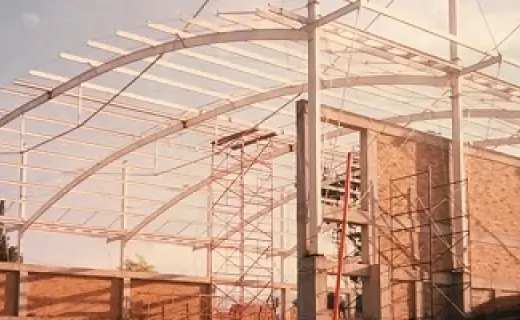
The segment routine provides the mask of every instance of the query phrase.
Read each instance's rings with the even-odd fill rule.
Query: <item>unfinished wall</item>
[[[9,271],[0,271],[0,316],[6,316],[15,315],[17,310],[17,304],[18,300],[17,298],[18,288],[18,273]]]
[[[122,280],[109,278],[76,276],[55,274],[37,273],[29,273],[28,280],[28,315],[36,317],[79,317],[87,315],[92,318],[113,319],[117,317],[120,313],[122,285]]]
[[[451,269],[451,259],[445,243],[450,238],[437,232],[433,234],[430,246],[430,214],[438,225],[449,225],[449,180],[448,153],[440,138],[437,142],[441,145],[432,145],[411,140],[404,137],[396,137],[380,134],[377,139],[378,185],[379,208],[384,227],[378,229],[381,263],[390,265],[391,312],[396,319],[407,319],[416,315],[416,309],[422,304],[424,312],[428,313],[433,299],[436,310],[444,310],[447,303],[437,291],[442,289],[431,290],[425,287],[422,300],[415,300],[416,283],[405,278],[427,273],[431,270],[436,273]],[[434,248],[430,257],[430,247]]]
[[[472,151],[466,158],[468,177],[468,198],[470,217],[470,226],[471,240],[470,247],[471,271],[474,278],[482,278],[489,279],[489,287],[473,291],[473,305],[477,307],[484,303],[488,311],[494,309],[509,308],[511,304],[520,305],[520,289],[513,285],[510,291],[495,291],[496,283],[507,278],[511,284],[520,283],[520,200],[518,193],[520,189],[520,160],[495,154],[490,152]],[[489,297],[497,302],[494,306],[484,300]],[[508,299],[501,299],[504,294]]]
[[[162,281],[152,280],[144,280],[136,279],[131,282],[131,296],[132,316],[139,317],[143,317],[150,320],[155,319],[202,319],[209,315],[211,310],[209,294],[210,293],[208,285],[187,283],[177,283],[174,285]],[[176,318],[171,317],[175,314]]]
[[[423,210],[430,206],[435,221],[443,233],[449,232],[451,222],[449,218],[451,200],[449,196],[450,185],[448,141],[430,136],[426,139],[420,140],[383,135],[377,137],[378,157],[378,202],[385,228],[379,228],[379,240],[382,262],[391,266],[393,278],[391,288],[392,312],[396,319],[407,319],[413,315],[420,302],[425,313],[431,309],[431,290],[428,286],[423,289],[423,299],[416,299],[414,282],[398,279],[404,275],[409,276],[414,274],[412,265],[425,272],[430,270],[441,275],[452,269],[452,261],[450,248],[451,239],[450,235],[439,237],[435,231],[432,245],[433,261],[430,266],[431,261],[428,226],[421,229],[420,224],[430,223]],[[496,312],[520,304],[520,240],[520,203],[517,193],[520,188],[520,160],[493,152],[473,149],[468,149],[466,155],[468,182],[468,209],[470,217],[470,258],[472,282],[472,304],[475,311]],[[442,295],[450,295],[450,291],[440,281],[438,290],[433,292],[434,310],[449,309],[448,301]],[[431,200],[428,206],[428,190],[427,175],[407,176],[431,170]],[[410,220],[416,227],[412,231]],[[390,181],[397,178],[401,180]]]
[[[69,269],[22,265],[23,274],[27,274],[19,284],[19,265],[6,263],[0,263],[0,306],[0,316],[14,316],[25,313],[28,317],[51,318],[112,319],[121,319],[123,314],[124,274],[117,271],[78,269],[73,268]],[[210,285],[201,281],[185,282],[189,279],[177,280],[175,276],[159,275],[159,279],[152,279],[154,275],[134,273],[130,273],[130,315],[135,319],[208,319],[211,301],[210,294]],[[24,285],[26,293],[26,310],[19,310],[18,291]]]

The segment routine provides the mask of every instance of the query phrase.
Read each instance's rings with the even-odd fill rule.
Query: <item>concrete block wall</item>
[[[116,271],[56,268],[28,265],[21,265],[0,263],[0,316],[22,316],[40,318],[58,318],[107,319],[121,319],[126,313],[137,319],[207,319],[211,308],[210,285],[202,280],[195,280],[190,283],[188,278],[178,279],[172,276],[159,275],[155,280],[151,274],[129,273],[123,273]],[[124,286],[125,280],[130,283],[130,295],[129,300],[130,310],[124,310]],[[19,293],[22,287],[26,294],[19,299]],[[25,281],[19,274],[26,274]]]

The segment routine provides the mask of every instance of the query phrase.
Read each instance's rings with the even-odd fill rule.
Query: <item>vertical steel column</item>
[[[434,225],[436,222],[432,206],[433,199],[432,194],[433,194],[432,183],[432,167],[430,164],[428,168],[427,197],[427,207],[429,219],[428,229],[429,237],[429,271],[430,293],[429,291],[430,299],[430,318],[434,320],[436,315],[435,302],[435,297],[434,293],[436,289],[435,282],[434,284],[435,278],[434,270],[435,266],[434,259],[438,253],[434,251]],[[421,290],[422,288],[421,299],[424,294],[424,286],[422,286],[422,276],[421,278]],[[423,313],[416,316],[420,317],[423,316],[424,312],[423,307],[419,310]]]
[[[281,251],[284,252],[285,248],[285,204],[282,203],[280,207],[280,227],[279,246]],[[289,297],[288,291],[285,287],[281,289],[280,306],[280,320],[287,320],[287,314],[289,301],[288,297]],[[286,254],[279,254],[280,264],[280,276],[279,281],[282,286],[285,282],[285,262]],[[282,187],[280,198],[282,201],[285,197],[285,191]]]
[[[285,205],[283,202],[280,207],[280,236],[279,240],[280,242],[280,250],[283,252],[285,249]],[[284,284],[285,280],[285,260],[286,256],[285,254],[281,254],[279,255],[280,259],[280,264],[281,268],[280,277],[280,283]],[[282,188],[281,193],[280,200],[284,200],[286,195],[285,194],[285,190],[283,189]]]
[[[465,289],[466,284],[469,280],[466,275],[466,267],[469,266],[468,252],[469,246],[469,240],[467,236],[468,225],[467,214],[467,190],[464,153],[463,109],[461,103],[459,81],[459,75],[455,73],[451,75],[451,94],[452,116],[452,166],[453,174],[452,181],[460,183],[452,186],[454,207],[452,211],[454,226],[454,241],[455,247],[454,268],[462,272],[462,293],[461,310],[468,313],[470,308],[471,291]],[[458,36],[458,28],[459,16],[458,12],[459,4],[459,0],[449,0],[449,31],[451,35]],[[459,63],[458,46],[456,42],[450,40],[450,57],[453,62]]]
[[[269,296],[271,299],[273,305],[271,314],[273,319],[276,319],[276,309],[279,305],[279,298],[277,303],[275,303],[275,290],[274,285],[275,281],[275,257],[274,259],[275,251],[274,252],[275,244],[275,216],[273,211],[275,200],[275,185],[274,181],[275,173],[275,159],[271,157],[269,169],[270,189],[270,206],[271,210],[270,219],[271,217],[270,226],[270,244],[269,242],[270,249],[269,256],[271,260],[270,263],[271,274],[270,277],[270,288]],[[274,150],[273,145],[274,145],[272,137],[268,141],[270,152],[272,154]]]
[[[19,209],[18,216],[21,220],[25,218],[26,205],[25,200],[26,194],[27,172],[26,167],[28,159],[27,158],[28,156],[26,152],[22,152],[20,156],[19,181],[20,179],[19,196]],[[28,276],[28,272],[20,270],[19,273],[18,302],[18,306],[17,315],[20,317],[26,317],[28,314],[28,295],[29,291]],[[18,264],[24,262],[19,258],[23,256],[23,248],[22,244],[24,232],[20,228],[17,233]],[[26,144],[24,140],[25,130],[25,119],[23,115],[20,118],[20,151],[25,150]]]
[[[25,219],[25,213],[26,209],[25,198],[26,190],[27,174],[26,170],[27,160],[27,156],[28,156],[26,152],[22,152],[20,155],[19,180],[20,181],[19,190],[19,197],[18,218],[21,220]],[[21,151],[26,149],[26,144],[24,140],[25,128],[25,119],[23,115],[20,118],[20,133],[19,146]],[[18,230],[17,235],[17,249],[20,258],[22,255],[22,249],[23,231]]]
[[[209,244],[207,250],[207,275],[210,279],[212,285],[213,275],[213,233],[215,213],[215,207],[213,191],[213,180],[208,185],[208,201],[207,224],[207,236],[209,239]],[[214,137],[213,141],[216,143],[211,143],[211,149],[210,172],[210,176],[213,176],[215,172],[215,157],[217,150],[216,141],[218,140],[219,134],[219,125],[218,118],[219,117],[215,118],[214,133]]]
[[[321,79],[320,56],[320,32],[318,28],[312,28],[308,30],[308,75],[309,131],[309,178],[310,184],[309,189],[309,233],[310,241],[308,250],[310,254],[319,254],[318,234],[322,216],[321,193],[322,168],[321,161],[321,118],[320,114],[321,104],[320,95]],[[308,0],[308,23],[312,23],[318,18],[319,10],[319,0]]]
[[[81,123],[82,119],[81,120],[82,112],[83,92],[83,88],[81,83],[78,87],[78,105],[77,122],[78,124]]]
[[[126,231],[126,219],[127,197],[127,173],[126,160],[122,162],[123,166],[121,172],[121,198],[120,211],[121,209],[120,226],[121,230]],[[120,241],[119,262],[119,266],[120,270],[123,270],[125,266],[125,253],[126,241],[122,238]]]
[[[240,218],[239,225],[240,230],[239,233],[240,237],[239,250],[239,273],[240,277],[239,292],[239,303],[243,304],[245,300],[245,290],[244,286],[245,270],[245,227],[244,223],[245,217],[245,176],[245,170],[244,166],[245,162],[244,140],[242,137],[241,141],[240,158],[240,176],[239,197],[240,205],[239,220]]]
[[[127,162],[125,159],[122,163],[121,176],[121,199],[120,208],[121,212],[120,221],[120,227],[122,231],[126,231],[127,226],[126,213],[127,206],[128,184],[127,182],[128,178],[128,173]],[[130,302],[131,290],[131,280],[126,274],[123,278],[123,289],[121,303],[121,314],[126,317],[129,313],[129,310],[131,310]],[[125,251],[127,242],[123,237],[120,241],[119,260],[119,268],[121,271],[125,270]]]

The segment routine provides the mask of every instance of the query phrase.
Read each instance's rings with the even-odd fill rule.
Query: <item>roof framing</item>
[[[58,141],[80,144],[93,149],[104,149],[109,155],[89,158],[71,154],[59,156],[87,162],[86,166],[66,184],[53,189],[49,199],[41,203],[33,201],[38,207],[29,218],[7,218],[5,222],[23,233],[30,228],[68,233],[75,233],[126,241],[133,239],[179,243],[197,247],[206,246],[210,239],[183,237],[145,231],[148,225],[187,197],[202,190],[215,179],[223,179],[238,170],[236,166],[213,176],[198,177],[197,183],[186,186],[176,186],[175,190],[180,192],[172,197],[150,201],[160,207],[138,216],[141,220],[129,231],[107,227],[91,227],[72,225],[62,222],[45,222],[40,219],[51,208],[61,206],[58,202],[70,193],[88,194],[78,188],[85,180],[112,181],[118,180],[96,174],[111,165],[122,167],[117,161],[130,154],[157,158],[158,151],[142,150],[153,143],[209,153],[209,148],[188,146],[185,142],[175,142],[184,134],[196,134],[209,141],[213,134],[213,123],[217,118],[221,130],[231,134],[238,129],[256,126],[257,120],[242,120],[236,113],[244,108],[274,112],[278,108],[266,104],[278,99],[289,102],[294,96],[307,92],[307,83],[288,79],[254,66],[258,62],[279,69],[289,69],[292,73],[305,76],[306,70],[288,65],[278,58],[267,57],[239,44],[246,43],[306,63],[306,56],[298,50],[307,38],[306,28],[321,26],[323,30],[322,39],[339,48],[355,50],[356,54],[373,57],[406,68],[407,72],[387,70],[377,65],[367,65],[361,72],[348,74],[334,63],[323,62],[322,68],[330,72],[322,82],[323,96],[362,107],[391,113],[383,119],[393,123],[439,122],[438,127],[446,127],[442,120],[451,118],[451,111],[443,107],[449,105],[443,98],[424,90],[424,87],[449,88],[449,73],[458,72],[466,89],[476,93],[468,96],[468,102],[476,104],[465,109],[465,116],[472,119],[488,119],[512,126],[511,130],[495,128],[496,133],[517,131],[520,111],[509,107],[519,102],[520,86],[486,74],[482,70],[494,64],[503,62],[517,67],[516,62],[498,55],[491,55],[469,45],[461,44],[485,55],[480,63],[458,65],[441,58],[358,29],[339,21],[334,21],[337,17],[362,7],[380,12],[379,8],[356,1],[322,18],[311,27],[304,16],[274,6],[257,10],[251,16],[221,13],[217,18],[227,24],[217,24],[199,19],[185,19],[205,31],[201,34],[192,33],[161,24],[149,23],[148,28],[170,35],[176,35],[176,39],[166,42],[120,30],[117,36],[147,46],[134,51],[95,41],[87,43],[92,48],[120,56],[106,62],[76,54],[62,53],[61,58],[70,62],[93,66],[84,72],[71,78],[33,70],[30,75],[37,80],[20,79],[15,81],[16,88],[3,88],[2,93],[33,98],[14,109],[4,109],[5,113],[0,119],[0,126],[4,132],[17,133],[10,125],[18,118],[23,116],[23,120],[74,126],[72,122],[30,113],[40,106],[50,102],[88,111],[107,101],[106,95],[118,90],[91,82],[106,74],[118,74],[122,76],[135,76],[139,72],[130,65],[140,61],[150,62],[155,55],[174,52],[178,55],[273,82],[276,86],[268,88],[213,72],[199,69],[170,60],[159,60],[157,65],[165,69],[181,72],[197,78],[219,82],[228,86],[247,91],[236,96],[151,73],[143,75],[143,79],[152,83],[193,92],[216,99],[213,104],[199,108],[131,92],[110,104],[113,108],[102,113],[127,121],[140,122],[156,129],[138,135],[129,131],[108,129],[101,126],[87,125],[82,129],[113,137],[133,139],[122,146],[104,146],[99,142],[88,142],[75,137],[63,137]],[[284,125],[262,125],[258,128],[268,132],[277,132],[278,148],[265,159],[280,157],[290,152],[294,141],[294,133]],[[364,99],[345,95],[335,90],[344,88],[389,101],[395,106],[404,106],[418,111],[403,113]],[[484,147],[519,143],[517,136],[485,138],[475,134],[471,144]],[[251,64],[247,65],[205,54],[194,49],[201,47],[213,48],[249,60]],[[329,125],[323,135],[325,142],[350,133],[347,129]],[[428,109],[407,99],[406,95],[429,101],[438,100],[439,108]],[[35,165],[21,164],[2,161],[3,166],[35,169]],[[70,175],[69,171],[42,167],[41,170]],[[293,116],[292,111],[282,110],[278,113],[290,120]],[[287,199],[260,212],[266,212],[291,200],[290,195]],[[34,150],[34,154],[57,154],[47,150]],[[460,41],[448,35],[433,33],[444,39]],[[163,155],[161,159],[173,161],[182,159]],[[42,133],[24,133],[43,138],[48,136]],[[14,202],[29,202],[29,200],[12,198]],[[17,146],[5,144],[6,148],[15,150]],[[135,170],[148,169],[133,165]],[[493,102],[486,102],[485,98],[494,98]],[[26,188],[39,186],[27,183]],[[125,113],[131,111],[144,117]],[[216,241],[232,236],[227,234]],[[256,213],[251,219],[264,214]],[[138,185],[144,182],[128,182]],[[485,127],[481,122],[474,125]],[[284,47],[289,42],[292,48]],[[136,201],[146,200],[134,197]]]

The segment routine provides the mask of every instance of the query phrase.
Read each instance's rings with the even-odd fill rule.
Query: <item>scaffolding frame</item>
[[[460,305],[462,298],[467,290],[471,290],[471,269],[459,261],[454,249],[460,239],[453,236],[461,234],[463,238],[470,238],[469,228],[465,230],[454,230],[454,221],[461,218],[455,213],[451,193],[451,189],[468,181],[456,181],[434,185],[432,183],[432,168],[430,164],[429,169],[389,179],[389,197],[379,201],[388,201],[388,211],[384,214],[388,223],[388,232],[390,256],[388,260],[390,275],[389,279],[391,302],[391,313],[395,317],[395,303],[401,301],[395,295],[395,286],[402,283],[409,284],[400,280],[398,275],[400,269],[418,276],[418,280],[414,282],[415,294],[405,296],[405,300],[414,296],[413,307],[409,309],[411,318],[420,314],[419,319],[425,319],[434,320],[457,316],[467,316]],[[467,273],[469,277],[469,282],[457,283],[455,275],[460,272]],[[403,233],[410,238],[410,248],[398,236]],[[421,185],[420,181],[421,177],[426,181],[424,190],[419,190]],[[434,193],[439,189],[441,193],[447,189],[441,197],[434,197]],[[399,256],[405,256],[405,264],[399,264]],[[396,201],[400,207],[401,211],[396,211]],[[408,186],[407,190],[403,190],[401,183]],[[436,213],[439,209],[445,209],[440,214]],[[451,283],[445,283],[446,279],[451,279]],[[381,250],[381,254],[385,255],[385,250]],[[448,261],[441,261],[449,256]],[[416,188],[410,187],[415,183]],[[426,232],[426,237],[421,236]],[[446,215],[439,218],[442,214]]]
[[[273,315],[275,311],[275,290],[273,286],[275,282],[274,266],[275,254],[274,224],[275,220],[272,213],[257,217],[259,212],[274,207],[275,196],[274,179],[274,160],[259,160],[262,156],[273,152],[273,133],[260,133],[256,127],[230,135],[219,136],[217,128],[212,144],[211,167],[211,175],[223,170],[229,170],[230,166],[239,165],[240,169],[235,178],[229,182],[213,181],[209,185],[209,203],[208,213],[210,217],[208,228],[210,230],[209,238],[213,239],[207,249],[207,267],[210,278],[222,278],[237,279],[233,286],[212,285],[216,289],[213,310],[230,309],[235,310],[234,316],[238,319],[243,319],[250,306],[259,304],[270,309]],[[245,284],[246,280],[258,283],[256,288],[248,288]],[[213,223],[219,219],[222,224],[221,230],[215,230]],[[249,183],[246,189],[246,183],[252,177],[257,183]]]

